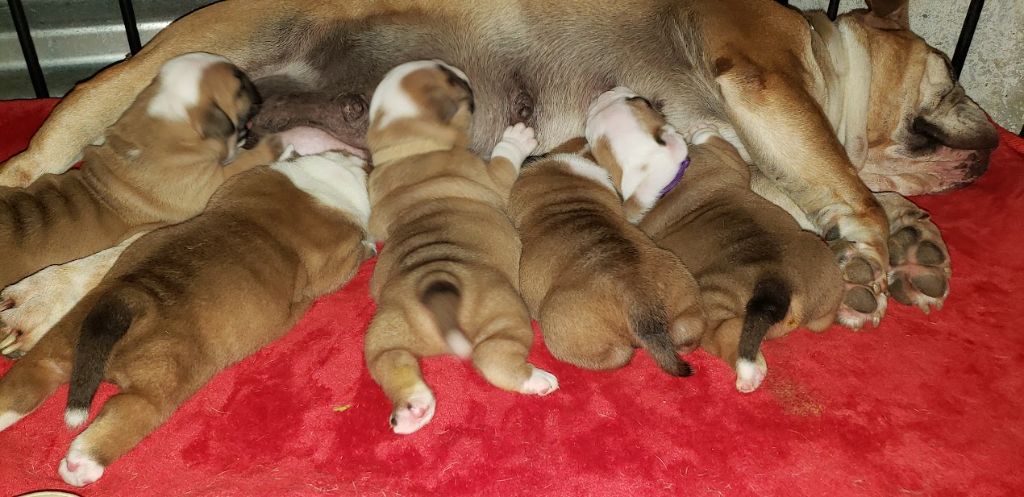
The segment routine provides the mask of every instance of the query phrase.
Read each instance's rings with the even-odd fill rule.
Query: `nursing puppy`
[[[389,421],[395,433],[410,434],[428,423],[435,412],[435,398],[424,381],[417,361],[420,357],[453,354],[472,359],[473,364],[490,383],[505,390],[544,395],[558,388],[556,377],[526,362],[533,336],[529,313],[518,292],[520,245],[518,236],[505,211],[509,192],[524,159],[536,146],[532,130],[522,125],[508,128],[487,164],[467,148],[474,101],[468,81],[459,70],[438,61],[414,61],[391,69],[376,90],[370,105],[371,123],[367,139],[374,167],[368,183],[372,208],[370,231],[375,240],[385,242],[370,285],[378,308],[366,334],[365,355],[369,372],[395,406]]]
[[[635,347],[644,347],[662,369],[674,376],[691,376],[691,366],[680,358],[677,352],[688,352],[697,346],[706,325],[695,280],[674,254],[656,246],[652,240],[624,217],[622,200],[607,172],[585,155],[558,153],[528,165],[512,189],[509,210],[523,240],[519,287],[532,315],[539,321],[548,349],[559,359],[584,368],[606,370],[622,367],[632,358]],[[620,180],[631,181],[634,171],[613,170]],[[686,146],[679,137],[684,156]]]
[[[617,87],[600,95],[589,108],[585,131],[588,141],[599,164],[610,174],[613,184],[617,185],[624,201],[623,209],[628,220],[636,224],[663,194],[663,190],[674,188],[678,183],[684,170],[682,163],[687,157],[687,147],[683,138],[658,112],[652,112],[651,103],[625,87]],[[612,147],[619,147],[618,154]]]
[[[737,373],[736,388],[742,392],[751,392],[761,384],[767,372],[767,364],[759,350],[762,339],[779,337],[799,327],[820,331],[833,323],[843,298],[843,278],[830,250],[818,236],[802,230],[789,214],[750,190],[750,171],[735,149],[709,125],[691,131],[690,163],[677,188],[667,194],[640,223],[640,227],[660,245],[674,252],[692,272],[700,285],[709,327],[701,343],[707,351],[724,359]]]
[[[174,58],[164,65],[160,74],[102,137],[99,144],[85,148],[82,168],[57,175],[44,175],[26,188],[3,188],[0,192],[0,247],[4,247],[4,262],[0,266],[0,287],[7,286],[47,266],[75,260],[115,246],[136,233],[185,220],[201,212],[214,191],[230,176],[255,166],[272,162],[282,153],[279,139],[272,137],[236,156],[237,146],[246,133],[246,125],[258,109],[260,98],[250,80],[222,57],[204,53],[191,53]],[[19,354],[30,348],[40,337],[36,334],[24,334],[9,328],[0,346],[5,354]]]
[[[75,306],[0,382],[0,429],[5,429],[34,409],[62,383],[71,382],[65,420],[72,428],[86,421],[91,401],[102,379],[118,384],[121,391],[105,403],[96,419],[74,440],[58,471],[70,485],[82,486],[98,480],[108,465],[127,452],[171,415],[175,409],[218,372],[286,333],[316,299],[348,281],[362,262],[373,254],[372,246],[365,243],[369,209],[363,159],[332,152],[256,169],[229,181],[213,197],[207,210],[189,221],[148,233],[126,249],[100,284]]]

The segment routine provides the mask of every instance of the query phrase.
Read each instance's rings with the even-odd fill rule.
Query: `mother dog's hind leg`
[[[867,322],[878,323],[885,311],[886,276],[889,270],[888,239],[889,227],[885,213],[870,191],[859,178],[825,116],[799,80],[791,75],[762,68],[739,53],[733,57],[720,57],[715,61],[717,77],[728,115],[754,161],[767,177],[782,190],[805,215],[811,227],[830,242],[849,286],[855,286],[865,301],[852,306],[848,298],[840,312],[841,323],[858,329]]]
[[[290,3],[267,0],[228,0],[196,11],[171,24],[162,31],[137,54],[100,72],[90,79],[79,84],[60,102],[33,137],[27,149],[0,165],[0,186],[26,186],[41,175],[62,173],[78,161],[84,148],[102,137],[104,130],[115,122],[141,91],[150,83],[167,60],[187,52],[204,51],[222,55],[247,71],[271,58],[291,51],[288,46],[271,42],[273,31],[279,29],[282,13]],[[240,19],[259,20],[264,22],[228,22]]]

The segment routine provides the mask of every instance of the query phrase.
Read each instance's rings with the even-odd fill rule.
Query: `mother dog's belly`
[[[694,43],[693,28],[685,25],[676,30],[657,29],[637,22],[598,33],[592,27],[547,21],[540,13],[528,11],[501,21],[462,20],[457,26],[449,20],[428,16],[385,16],[360,22],[340,22],[307,50],[289,54],[289,59],[252,69],[266,103],[254,126],[257,132],[275,132],[298,125],[319,127],[352,146],[365,149],[364,135],[368,124],[368,100],[385,71],[403,62],[420,59],[441,59],[467,72],[474,92],[476,108],[471,135],[473,149],[485,153],[495,144],[506,126],[522,121],[538,130],[539,152],[545,152],[571,138],[582,135],[587,110],[593,98],[616,85],[628,86],[661,107],[671,124],[684,129],[696,121],[725,124],[715,88],[699,64],[687,59],[700,50],[679,50],[681,44]]]

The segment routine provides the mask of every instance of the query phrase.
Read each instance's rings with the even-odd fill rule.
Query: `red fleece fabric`
[[[766,383],[751,395],[736,392],[733,373],[725,364],[699,351],[692,355],[696,376],[681,380],[664,375],[642,351],[626,369],[604,373],[585,371],[553,360],[538,337],[530,359],[559,377],[561,389],[547,397],[529,397],[492,389],[469,365],[451,357],[424,361],[425,376],[437,395],[438,411],[430,425],[410,436],[393,435],[387,423],[391,406],[366,371],[362,355],[363,333],[374,310],[367,287],[372,261],[343,289],[320,300],[288,336],[217,376],[139,446],[109,467],[100,481],[76,492],[89,496],[187,495],[244,496],[366,495],[597,496],[870,496],[927,495],[1014,496],[1024,492],[1024,372],[1024,338],[1020,302],[1024,289],[1024,174],[1024,141],[1005,131],[987,174],[971,187],[951,194],[914,199],[931,213],[949,245],[954,271],[946,307],[929,315],[893,302],[880,328],[859,333],[836,327],[820,335],[801,330],[763,346],[770,370]],[[39,489],[67,489],[55,470],[75,434],[62,425],[66,386],[33,413],[0,435],[0,496]],[[0,158],[20,150],[55,102],[51,100],[0,103]],[[91,415],[116,389],[104,384]],[[13,363],[0,358],[0,373]]]

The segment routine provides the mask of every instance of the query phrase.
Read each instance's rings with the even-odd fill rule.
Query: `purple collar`
[[[678,170],[675,176],[659,193],[659,199],[666,195],[679,185],[686,169],[690,163],[690,158],[688,157],[680,163]]]

